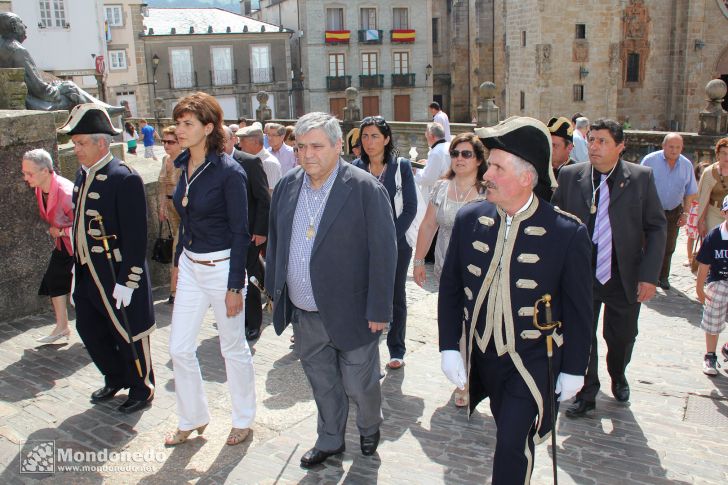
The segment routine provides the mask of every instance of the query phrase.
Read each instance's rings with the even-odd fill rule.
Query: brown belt
[[[216,263],[228,260],[230,259],[230,257],[222,258],[223,259],[209,260],[195,260],[185,253],[185,254],[189,260],[195,263],[207,266],[216,266],[215,262]]]

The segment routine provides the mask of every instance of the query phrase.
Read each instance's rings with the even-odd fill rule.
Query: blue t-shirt
[[[145,147],[154,145],[154,128],[150,125],[146,124],[142,129],[141,127],[141,132],[143,136],[143,142]]]
[[[706,236],[697,255],[697,259],[700,263],[710,265],[710,270],[707,279],[708,283],[721,280],[728,280],[728,240],[723,239],[721,232],[722,223],[709,232]]]

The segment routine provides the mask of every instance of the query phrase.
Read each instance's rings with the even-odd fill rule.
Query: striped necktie
[[[608,210],[609,208],[610,196],[609,186],[606,182],[607,176],[602,174],[598,210],[592,240],[597,246],[596,277],[599,282],[603,285],[607,283],[611,277],[612,247],[612,233]]]

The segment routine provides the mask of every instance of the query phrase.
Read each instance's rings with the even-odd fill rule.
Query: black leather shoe
[[[326,451],[320,450],[314,447],[309,450],[301,457],[300,462],[302,467],[308,468],[321,463],[325,461],[328,457],[342,453],[345,451],[345,447],[343,444],[339,449],[331,451]]]
[[[105,386],[93,392],[91,396],[91,402],[96,403],[106,401],[111,399],[123,388],[119,387]]]
[[[622,380],[617,379],[613,380],[611,387],[612,393],[616,400],[620,402],[625,402],[629,401],[630,395],[630,389],[629,385],[624,377]]]
[[[151,406],[152,398],[145,400],[137,400],[129,398],[122,404],[116,409],[121,412],[126,414],[130,414],[148,407]]]
[[[662,280],[658,280],[658,285],[661,289],[665,290],[669,290],[671,287],[669,281],[666,279]]]
[[[372,435],[366,436],[360,436],[360,443],[362,454],[366,456],[370,456],[374,454],[378,446],[380,438],[380,432],[378,431]]]
[[[246,328],[245,332],[246,338],[249,341],[257,340],[260,336],[260,329],[258,328]]]
[[[577,399],[571,407],[567,409],[565,413],[567,417],[573,418],[577,418],[584,417],[587,412],[595,409],[595,402]]]

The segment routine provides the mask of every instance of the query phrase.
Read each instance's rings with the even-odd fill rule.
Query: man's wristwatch
[[[240,288],[228,288],[227,291],[233,293],[237,294],[241,293],[242,289]]]

